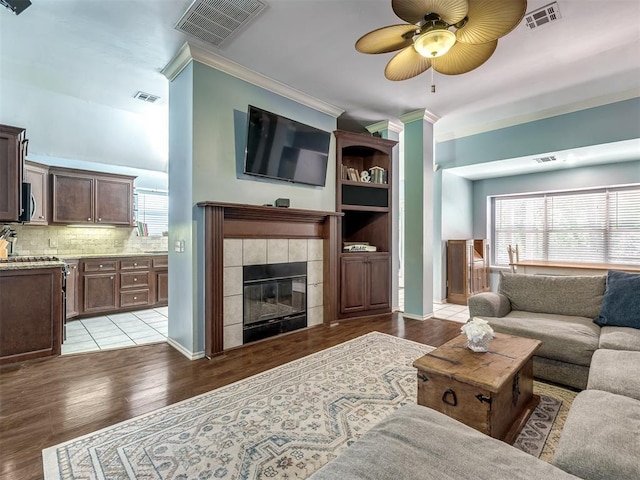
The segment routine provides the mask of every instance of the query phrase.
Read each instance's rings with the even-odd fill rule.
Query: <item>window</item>
[[[593,190],[492,197],[493,251],[495,265],[507,266],[509,262],[507,250],[509,245],[518,245],[520,260],[537,260],[585,262],[640,265],[640,185],[627,187],[609,188]]]
[[[135,192],[136,216],[138,224],[138,231],[141,236],[161,236],[168,231],[168,192],[164,191],[150,190],[140,188],[136,188]]]

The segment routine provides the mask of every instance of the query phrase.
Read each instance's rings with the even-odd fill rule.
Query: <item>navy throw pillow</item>
[[[606,288],[599,314],[593,321],[601,327],[608,326],[630,327],[640,329],[640,274],[635,274],[619,271],[610,270],[607,275]]]

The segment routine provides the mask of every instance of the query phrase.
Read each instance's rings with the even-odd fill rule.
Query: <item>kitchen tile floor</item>
[[[66,339],[62,346],[62,354],[81,353],[145,344],[162,342],[166,341],[168,330],[168,307],[159,307],[159,308],[101,316],[69,321],[66,330]]]
[[[468,306],[464,305],[460,305],[447,303],[434,303],[433,305],[435,318],[444,319],[464,323],[469,319],[469,311]]]

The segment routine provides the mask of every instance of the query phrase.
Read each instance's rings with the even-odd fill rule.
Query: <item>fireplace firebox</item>
[[[306,327],[307,323],[307,303],[306,299],[307,281],[307,262],[292,262],[288,263],[243,266],[243,342],[245,343]]]

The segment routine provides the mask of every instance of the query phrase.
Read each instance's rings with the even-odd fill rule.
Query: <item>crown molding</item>
[[[405,127],[402,123],[389,120],[384,120],[365,127],[371,134],[387,130],[394,133],[401,133]]]
[[[427,121],[432,124],[438,121],[440,117],[425,109],[421,109],[410,112],[399,117],[400,121],[404,124],[410,123],[414,121],[419,120]]]
[[[189,43],[185,42],[175,55],[160,72],[171,82],[187,66],[190,61],[196,61],[252,84],[336,118],[342,114],[344,110],[259,73],[249,69],[224,57]]]

